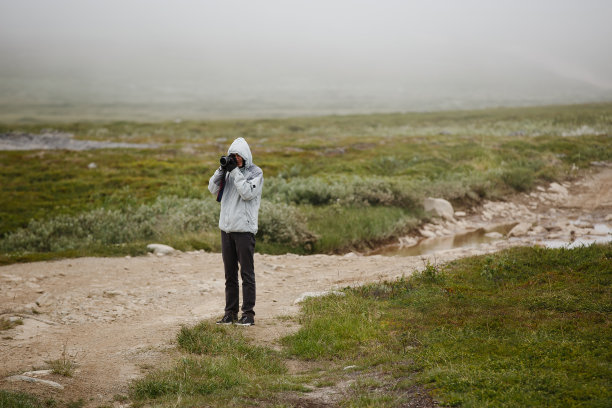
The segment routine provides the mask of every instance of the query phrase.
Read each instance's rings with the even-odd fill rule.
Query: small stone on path
[[[147,245],[147,250],[154,253],[156,255],[167,255],[172,253],[176,250],[175,249],[167,245],[161,244],[151,244]]]
[[[53,388],[60,389],[65,389],[62,385],[56,382],[36,378],[23,375],[16,375],[7,378],[7,381],[14,382],[20,381],[38,384],[45,385]]]

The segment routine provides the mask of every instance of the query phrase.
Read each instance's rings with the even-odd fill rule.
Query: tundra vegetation
[[[305,300],[300,315],[282,319],[294,319],[300,326],[298,331],[281,339],[274,349],[255,344],[242,328],[219,326],[208,320],[180,330],[170,360],[165,366],[145,368],[141,379],[132,381],[128,395],[119,396],[122,401],[129,400],[134,407],[253,406],[281,407],[321,405],[325,401],[344,407],[391,407],[411,405],[428,393],[443,406],[480,407],[566,407],[571,406],[606,407],[612,399],[612,350],[610,346],[612,309],[612,243],[571,249],[515,248],[494,254],[465,258],[442,265],[427,264],[423,270],[405,278],[345,289],[342,296],[335,294]],[[0,406],[23,407],[44,406],[36,397],[0,390]],[[56,401],[52,406],[64,406]]]
[[[0,263],[92,255],[106,256],[144,254],[147,242],[158,241],[182,250],[219,250],[217,223],[219,207],[207,190],[208,179],[218,164],[218,159],[235,137],[245,137],[251,146],[256,163],[264,170],[265,180],[257,250],[263,253],[330,253],[364,249],[406,233],[427,218],[420,206],[425,196],[444,197],[459,208],[529,190],[539,184],[571,178],[594,161],[609,161],[612,157],[612,104],[585,105],[444,112],[315,117],[286,119],[147,123],[125,122],[93,123],[0,124],[0,132],[65,132],[85,140],[158,144],[156,149],[105,149],[80,152],[51,150],[0,152]]]
[[[258,245],[258,252],[326,253],[365,248],[407,232],[425,219],[420,206],[422,198],[431,195],[448,199],[459,208],[518,192],[527,192],[539,184],[570,179],[594,162],[611,160],[612,103],[576,106],[264,120],[163,123],[61,123],[38,125],[3,124],[0,131],[37,133],[49,129],[72,133],[80,139],[159,144],[157,149],[127,150],[0,152],[0,263],[73,256],[141,254],[149,241],[160,241],[184,250],[197,249],[218,250],[217,218],[218,206],[205,187],[219,157],[235,137],[245,136],[266,176]],[[464,407],[607,406],[612,398],[611,314],[612,310],[612,244],[570,249],[517,248],[489,255],[466,258],[443,265],[429,265],[408,278],[345,289],[343,294],[307,299],[295,321],[301,328],[272,348],[255,344],[237,327],[219,327],[206,320],[177,334],[176,358],[166,366],[144,368],[143,377],[131,383],[129,395],[120,395],[115,399],[137,407],[250,406],[257,405],[279,407],[316,405],[323,395],[346,407],[401,406],[427,392],[443,405]],[[83,406],[83,401],[64,402],[0,390],[0,407]]]

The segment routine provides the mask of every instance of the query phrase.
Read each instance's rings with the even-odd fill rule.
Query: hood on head
[[[243,158],[245,162],[244,167],[248,167],[253,163],[252,158],[252,154],[250,148],[248,144],[244,138],[241,137],[234,140],[234,142],[230,146],[228,150],[228,155],[233,154],[239,154]]]

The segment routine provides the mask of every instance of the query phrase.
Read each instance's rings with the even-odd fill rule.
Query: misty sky
[[[535,80],[549,74],[583,83],[598,89],[612,90],[612,0],[515,0],[511,1],[459,0],[412,1],[408,0],[315,0],[303,1],[279,0],[0,0],[0,82],[9,78],[74,78],[126,84],[150,81],[168,86],[193,82],[205,87],[264,87],[273,84],[284,87],[330,87],[347,84],[377,87],[440,83],[450,85],[493,83],[515,77],[517,81],[533,73]]]

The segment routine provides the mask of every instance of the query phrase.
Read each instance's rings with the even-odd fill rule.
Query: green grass
[[[320,238],[315,243],[315,252],[327,253],[332,252],[339,252],[349,249],[363,250],[372,248],[378,243],[395,236],[399,236],[408,232],[418,224],[422,216],[421,211],[394,207],[345,207],[337,205],[333,205],[322,208],[310,207],[303,207],[302,210],[307,218],[310,229],[318,232]],[[330,220],[342,220],[342,222],[330,222]]]
[[[423,384],[444,404],[467,407],[582,406],[607,406],[611,398],[612,364],[610,319],[612,315],[612,244],[567,250],[550,250],[535,248],[518,248],[494,255],[463,259],[441,267],[430,265],[421,273],[410,279],[372,285],[348,291],[347,296],[310,300],[303,309],[302,330],[284,340],[290,353],[300,358],[353,361],[362,366],[384,371],[400,379],[406,366],[415,376],[413,381]]]
[[[48,408],[81,408],[86,404],[81,398],[77,401],[59,401],[52,398],[47,398],[43,399],[40,397],[34,395],[21,392],[10,391],[4,390],[0,390],[0,408],[39,408],[43,407]]]
[[[423,270],[410,277],[345,290],[343,294],[305,300],[298,318],[301,327],[296,333],[281,339],[282,351],[254,345],[239,328],[217,326],[209,322],[181,329],[177,337],[178,358],[169,367],[157,369],[131,384],[130,399],[138,406],[168,407],[211,406],[308,406],[310,392],[319,389],[335,389],[339,407],[391,407],[411,403],[426,391],[444,406],[481,407],[565,407],[570,406],[605,407],[612,398],[612,327],[612,244],[571,249],[516,248],[491,255],[466,258],[443,265],[427,264]],[[297,374],[289,374],[286,367],[289,360],[309,367]]]
[[[271,253],[337,252],[383,242],[422,221],[421,203],[424,196],[444,197],[460,208],[488,199],[502,198],[514,192],[529,191],[541,184],[573,178],[593,161],[612,161],[612,104],[601,104],[447,112],[337,116],[287,119],[148,123],[126,122],[100,123],[0,124],[0,131],[38,132],[48,129],[74,133],[75,138],[159,144],[155,149],[104,149],[84,152],[50,151],[0,152],[0,262],[5,263],[66,256],[101,255],[126,255],[154,239],[185,249],[218,249],[215,217],[219,207],[207,190],[207,180],[234,137],[247,138],[257,164],[265,171],[264,202],[267,206],[261,217],[258,250]],[[339,214],[357,223],[354,227],[333,228]],[[128,218],[131,233],[120,232]],[[98,165],[94,170],[87,167],[92,161]],[[160,203],[173,203],[164,209]],[[276,213],[285,216],[279,222]]]
[[[38,408],[42,406],[39,400],[34,396],[25,393],[0,390],[0,408]]]
[[[286,375],[287,369],[279,353],[267,348],[253,345],[245,339],[238,328],[228,328],[208,322],[203,322],[193,327],[183,327],[176,338],[181,355],[173,365],[167,368],[153,371],[143,378],[132,383],[130,396],[137,406],[150,404],[154,402],[163,406],[191,406],[195,405],[234,406],[250,406],[259,399],[263,404],[270,400],[270,393],[292,390],[302,390],[300,383]]]

